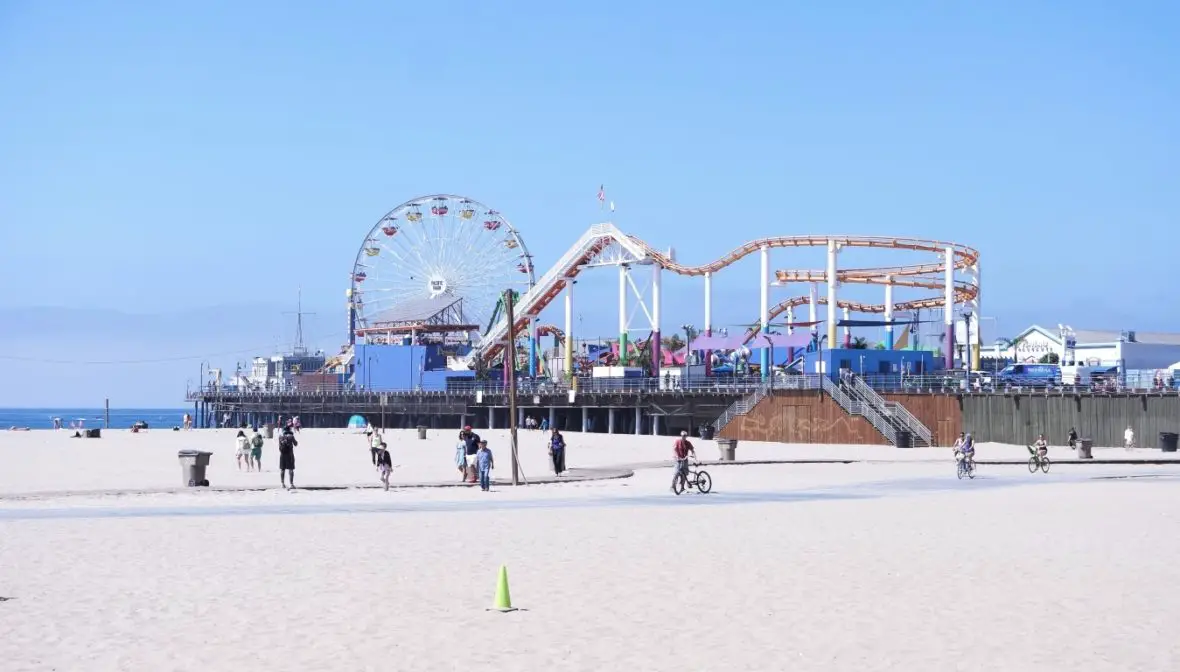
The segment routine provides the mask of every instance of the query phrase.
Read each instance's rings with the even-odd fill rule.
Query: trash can
[[[178,456],[182,471],[183,483],[189,487],[207,486],[208,482],[205,477],[212,452],[192,450],[180,450]]]
[[[738,442],[736,439],[732,439],[718,438],[717,443],[720,453],[720,461],[734,461],[736,458],[736,449]]]
[[[714,440],[715,431],[714,427],[711,425],[703,425],[701,428],[701,438],[704,440]]]
[[[1092,446],[1093,442],[1092,439],[1086,438],[1079,438],[1075,444],[1078,458],[1081,459],[1092,459]]]
[[[1180,434],[1173,432],[1159,432],[1159,446],[1162,452],[1177,452],[1178,440],[1180,440]]]
[[[270,439],[274,439],[274,426],[268,422],[265,426],[265,438]]]
[[[912,432],[905,430],[899,430],[896,434],[896,447],[901,448],[909,448],[913,447]]]
[[[423,440],[427,439],[427,426],[418,425],[417,428],[418,435],[418,439]]]

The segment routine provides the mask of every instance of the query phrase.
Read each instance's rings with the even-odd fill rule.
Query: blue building
[[[427,391],[441,391],[446,389],[448,379],[474,379],[474,371],[453,371],[447,369],[448,348],[437,344],[419,345],[387,345],[355,344],[354,351],[352,382],[357,390],[388,391],[422,390]]]
[[[828,349],[817,351],[810,351],[805,354],[805,373],[825,373],[834,380],[838,378],[840,369],[847,369],[857,374],[869,377],[885,375],[923,375],[942,369],[942,360],[935,357],[933,352],[922,350]]]

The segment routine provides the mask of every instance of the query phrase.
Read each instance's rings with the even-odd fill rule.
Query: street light
[[[693,325],[689,324],[681,325],[686,335],[685,348],[685,352],[683,364],[682,387],[687,386],[689,378],[689,356],[691,352],[692,333],[694,329]]]

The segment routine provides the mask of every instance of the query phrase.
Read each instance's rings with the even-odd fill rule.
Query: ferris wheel
[[[351,303],[355,313],[354,333],[371,332],[388,327],[391,332],[428,322],[436,331],[466,331],[451,327],[477,327],[481,333],[488,329],[504,291],[510,288],[523,293],[532,287],[535,281],[532,259],[521,236],[501,213],[472,199],[453,195],[431,195],[408,201],[388,212],[372,227],[357,254],[351,276]]]

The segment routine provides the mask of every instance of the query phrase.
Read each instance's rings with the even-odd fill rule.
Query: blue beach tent
[[[348,428],[362,430],[368,425],[364,417],[359,415],[352,415],[348,422]]]

